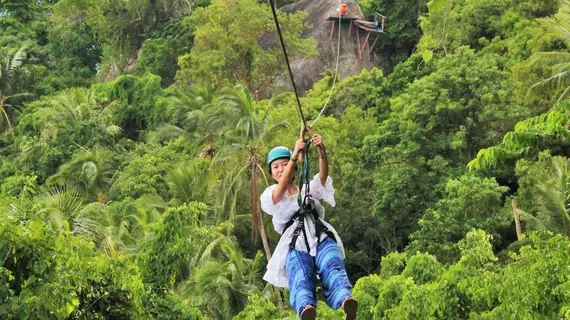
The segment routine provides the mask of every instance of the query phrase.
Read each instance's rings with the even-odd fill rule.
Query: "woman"
[[[323,200],[333,206],[335,205],[334,192],[331,179],[328,175],[328,164],[325,147],[321,135],[313,134],[311,141],[317,148],[319,155],[319,173],[309,182],[310,200],[314,207],[313,214],[306,213],[301,218],[299,214],[298,193],[305,194],[306,184],[301,191],[294,182],[294,175],[299,155],[306,147],[303,139],[297,140],[293,153],[287,147],[277,147],[271,150],[268,156],[269,171],[276,183],[265,190],[261,196],[261,208],[272,217],[274,228],[282,236],[273,255],[269,262],[264,280],[278,287],[288,287],[290,291],[290,304],[303,320],[315,319],[317,304],[313,279],[316,272],[321,281],[326,302],[333,310],[342,307],[348,319],[356,319],[357,302],[352,297],[351,288],[343,262],[344,254],[342,243],[337,233],[324,219],[324,209],[318,200]]]

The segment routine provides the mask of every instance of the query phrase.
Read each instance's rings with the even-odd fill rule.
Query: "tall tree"
[[[263,168],[261,159],[263,159],[262,152],[268,147],[266,144],[279,128],[289,126],[284,122],[273,122],[267,112],[262,117],[258,113],[256,103],[252,95],[246,87],[239,85],[235,87],[223,90],[216,104],[218,111],[211,116],[209,127],[215,127],[222,126],[228,129],[231,134],[226,137],[226,144],[214,158],[214,166],[222,169],[225,173],[222,210],[229,209],[230,217],[234,216],[236,199],[240,194],[235,182],[243,177],[244,172],[249,172],[251,206],[252,214],[252,234],[257,227],[260,231],[267,259],[272,256],[268,245],[260,210],[259,197],[259,183],[261,179],[260,171],[267,182]],[[235,205],[226,206],[227,202]]]
[[[254,0],[214,0],[207,8],[198,8],[186,21],[195,28],[194,46],[189,53],[179,58],[180,69],[176,77],[183,82],[192,82],[198,79],[208,79],[215,84],[242,83],[251,90],[259,89],[263,90],[273,83],[277,75],[283,71],[282,53],[276,43],[272,43],[265,37],[270,33],[276,31],[272,21],[271,11],[267,3]],[[303,20],[306,15],[301,11],[294,14],[287,14],[279,12],[290,55],[302,55],[306,56],[316,54],[313,41],[309,39],[302,39],[301,34],[304,28]]]
[[[530,64],[546,65],[551,67],[552,72],[551,76],[536,83],[529,89],[534,90],[542,90],[563,89],[558,98],[557,102],[564,100],[570,96],[570,6],[570,2],[566,0],[562,0],[560,4],[559,12],[555,16],[542,19],[542,23],[549,31],[554,33],[564,44],[566,48],[560,51],[546,52],[540,52],[533,55],[530,60]]]
[[[220,246],[222,255],[221,260],[213,259],[209,259],[197,266],[191,279],[187,285],[182,289],[196,303],[203,306],[216,319],[230,319],[245,307],[249,295],[260,292],[259,274],[262,258],[259,253],[254,259],[246,259],[237,246],[230,241],[226,241]]]
[[[106,196],[110,188],[115,181],[118,173],[117,165],[111,154],[102,150],[95,150],[81,153],[77,155],[69,162],[61,166],[56,174],[49,178],[48,183],[57,183],[63,185],[68,184],[73,186],[80,192],[88,198],[96,198],[99,203],[106,203]]]
[[[84,123],[92,121],[96,123],[105,132],[113,136],[117,136],[122,132],[121,128],[113,123],[113,117],[119,104],[115,101],[108,103],[99,101],[96,97],[96,93],[94,89],[73,88],[63,92],[48,101],[48,106],[39,110],[39,114],[46,117],[45,133],[53,137],[57,135],[59,131],[72,130],[79,130]]]
[[[522,159],[517,165],[517,170],[520,177],[521,188],[519,190],[519,198],[523,198],[522,204],[523,209],[521,218],[531,230],[551,230],[570,237],[570,162],[567,158],[561,157],[552,157],[547,153],[542,153],[538,162],[532,163]]]
[[[169,89],[166,96],[158,101],[168,112],[172,121],[168,123],[161,123],[154,131],[149,134],[149,140],[154,141],[170,141],[182,137],[189,143],[198,145],[201,149],[199,157],[205,159],[211,159],[215,156],[217,143],[221,139],[224,132],[223,128],[217,128],[207,127],[210,125],[207,121],[215,110],[212,106],[216,95],[217,90],[208,81],[200,81],[182,89],[174,88]]]
[[[13,118],[14,114],[20,106],[24,98],[29,97],[30,93],[21,91],[22,88],[27,77],[26,71],[23,67],[24,63],[27,58],[26,48],[28,47],[22,46],[12,55],[7,55],[0,60],[0,111],[2,112],[2,116],[0,124],[0,130],[4,131],[8,129],[12,129]]]

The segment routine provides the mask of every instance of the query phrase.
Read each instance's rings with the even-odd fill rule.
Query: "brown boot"
[[[316,309],[311,305],[307,305],[303,310],[301,313],[301,320],[315,320],[316,318]]]
[[[355,320],[358,306],[358,302],[353,298],[351,297],[347,297],[344,302],[343,301],[342,307],[345,313],[345,319],[348,320]]]

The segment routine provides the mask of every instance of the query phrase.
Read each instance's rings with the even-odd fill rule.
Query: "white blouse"
[[[263,211],[272,216],[272,220],[275,230],[282,235],[280,240],[268,264],[266,272],[263,279],[275,286],[287,288],[288,284],[285,266],[291,240],[298,223],[298,220],[283,232],[286,225],[294,214],[300,209],[297,200],[297,194],[293,195],[285,195],[278,203],[273,204],[272,193],[277,184],[275,184],[265,189],[261,197],[261,207]],[[324,187],[320,180],[319,173],[309,183],[310,188],[309,190],[320,218],[325,226],[334,234],[337,244],[340,248],[344,259],[344,249],[341,241],[335,229],[324,220],[324,209],[318,200],[323,200],[332,206],[335,207],[334,190],[331,176],[327,177]],[[309,253],[312,256],[316,256],[316,252],[318,241],[316,234],[314,219],[312,216],[305,216],[305,230],[310,248]],[[302,233],[297,239],[295,246],[296,250],[308,252],[306,246]],[[326,238],[326,233],[321,233],[321,241]],[[306,185],[305,184],[301,191],[303,195]]]

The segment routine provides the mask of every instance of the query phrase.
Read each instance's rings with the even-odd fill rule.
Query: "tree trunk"
[[[271,252],[268,243],[264,227],[262,216],[260,212],[260,207],[258,177],[258,163],[257,158],[255,155],[251,157],[252,173],[252,232],[255,232],[255,225],[257,225],[261,236],[264,249],[268,263],[271,258]],[[274,286],[275,291],[277,294],[278,305],[282,310],[284,308],[284,304],[282,299],[280,290]]]
[[[518,209],[517,201],[516,199],[512,199],[512,204],[513,212],[515,223],[517,238],[517,240],[521,240],[522,233],[521,230],[520,223],[520,219]]]
[[[268,261],[271,259],[271,252],[268,245],[267,239],[264,228],[263,220],[260,213],[259,194],[258,173],[257,162],[257,158],[254,156],[252,156],[252,206],[252,232],[255,232],[256,225],[259,229],[265,253]]]

